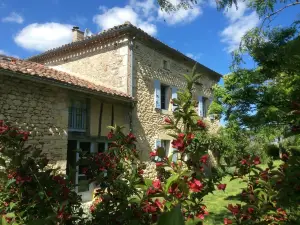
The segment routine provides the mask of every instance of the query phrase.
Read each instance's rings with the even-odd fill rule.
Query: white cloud
[[[157,33],[157,29],[155,24],[151,23],[150,21],[144,20],[141,17],[131,6],[128,5],[123,8],[118,7],[114,7],[110,9],[107,9],[102,7],[99,9],[103,12],[102,13],[94,16],[93,21],[99,26],[101,30],[105,30],[110,28],[114,26],[122,24],[127,21],[131,22],[134,25],[142,29],[151,35],[155,35]]]
[[[245,2],[238,2],[238,11],[233,5],[233,7],[224,12],[225,16],[229,20],[229,24],[221,33],[221,41],[225,43],[227,45],[226,50],[229,53],[237,49],[238,48],[242,38],[246,33],[246,32],[255,27],[259,24],[259,18],[256,12],[247,12],[247,6]]]
[[[186,53],[186,57],[187,56],[197,61],[198,60],[199,60],[202,55],[202,53],[192,54],[194,53]]]
[[[15,12],[11,12],[9,15],[9,16],[3,18],[2,21],[3,22],[8,22],[22,24],[24,21],[23,17],[19,14]]]
[[[24,28],[15,36],[14,41],[20,46],[26,49],[30,50],[41,51],[45,51],[62,45],[68,43],[72,42],[72,26],[68,24],[52,23],[46,23],[42,24],[34,23],[29,25]]]
[[[7,52],[3,50],[0,49],[0,55],[7,55]]]
[[[155,25],[159,22],[166,21],[168,25],[173,25],[181,23],[187,23],[191,22],[197,18],[198,16],[202,14],[202,11],[199,4],[195,5],[190,9],[180,9],[177,11],[168,13],[160,9],[155,0],[130,0],[128,5],[123,7],[119,7],[107,8],[101,5],[99,8],[101,12],[100,14],[94,16],[93,20],[99,27],[102,30],[108,29],[114,26],[119,25],[127,21],[140,28],[151,35],[156,35],[157,31],[157,26]],[[168,0],[175,5],[176,5],[181,1],[179,0]]]
[[[169,25],[173,25],[181,23],[188,23],[194,21],[197,17],[203,13],[201,8],[199,4],[196,4],[192,6],[192,8],[187,9],[181,8],[174,12],[167,12],[160,9],[158,9],[158,15],[159,19],[166,21]],[[169,0],[169,2],[173,4],[175,6],[179,4],[180,2],[180,0]]]

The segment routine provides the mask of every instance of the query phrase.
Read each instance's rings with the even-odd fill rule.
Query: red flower
[[[187,141],[191,142],[192,140],[193,138],[194,140],[195,135],[193,133],[189,133],[188,135],[187,133]]]
[[[250,207],[247,209],[247,210],[249,214],[253,214],[254,212],[254,208]]]
[[[164,120],[166,123],[171,124],[172,122],[167,116]]]
[[[147,200],[144,204],[144,206],[142,208],[143,211],[147,213],[152,213],[156,212],[158,208],[156,204],[155,203],[151,203],[151,205]]]
[[[210,155],[206,154],[204,155],[200,158],[200,162],[204,163],[205,164],[206,164],[209,158],[209,156]]]
[[[182,152],[184,151],[185,147],[184,139],[182,138],[177,137],[179,138],[177,139],[172,141],[172,147],[177,149],[178,150]]]
[[[229,218],[224,218],[224,225],[228,225],[233,223],[232,220],[228,219]]]
[[[285,161],[286,162],[289,158],[288,154],[287,153],[283,153],[281,156],[281,160]]]
[[[129,140],[130,141],[135,141],[136,139],[136,138],[133,133],[130,132],[127,136],[127,137]]]
[[[165,163],[161,162],[156,162],[156,167],[164,166],[162,165]]]
[[[138,174],[142,175],[143,173],[144,175],[144,171],[142,169],[138,171]]]
[[[157,179],[153,181],[152,182],[153,187],[157,189],[161,189],[161,184],[160,180]]]
[[[2,134],[9,130],[9,127],[6,125],[2,126],[0,126],[0,134]]]
[[[183,139],[185,136],[185,134],[181,133],[179,133],[178,136],[179,139]]]
[[[82,171],[83,174],[86,174],[88,172],[88,168],[83,168]]]
[[[217,186],[218,190],[225,190],[227,185],[228,184],[218,184]]]
[[[202,190],[203,186],[203,185],[199,180],[195,179],[192,179],[194,180],[188,182],[189,187],[192,192],[200,192]]]
[[[149,157],[153,157],[157,156],[157,151],[151,151],[149,155],[151,156]]]
[[[156,199],[154,203],[155,203],[158,208],[163,209],[164,207],[163,203],[158,200],[160,199]]]
[[[257,156],[253,159],[253,163],[256,165],[260,164],[261,162],[259,157]]]
[[[243,165],[247,165],[245,164],[249,165],[248,161],[245,159],[243,159],[239,162]]]
[[[206,128],[206,124],[201,120],[198,120],[197,123],[198,126],[204,129]]]
[[[231,211],[232,214],[235,215],[239,213],[241,208],[241,206],[242,205],[238,204],[235,206],[234,206],[231,204],[228,205],[228,210]]]
[[[108,139],[112,139],[114,135],[113,132],[109,132],[107,136]]]

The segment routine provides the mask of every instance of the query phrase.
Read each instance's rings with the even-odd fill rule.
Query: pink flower
[[[154,157],[157,156],[157,152],[155,151],[151,151],[150,153],[150,157]]]
[[[204,163],[205,164],[206,164],[209,158],[209,156],[210,155],[206,154],[204,155],[200,158],[200,162]]]
[[[165,163],[161,162],[156,162],[156,167],[164,166],[162,165]]]
[[[253,163],[256,165],[261,164],[260,158],[257,156],[253,159]]]
[[[179,139],[183,139],[185,136],[185,134],[181,133],[179,133],[178,136]]]
[[[247,210],[249,214],[253,214],[254,212],[254,208],[250,207],[247,209]]]
[[[224,218],[224,225],[228,225],[233,223],[232,220],[228,219],[229,218]]]
[[[249,165],[248,161],[245,159],[243,159],[239,162],[243,165],[244,165],[248,164]]]
[[[161,189],[161,184],[160,180],[157,179],[152,182],[153,187],[157,189]]]
[[[239,213],[241,208],[241,206],[242,205],[238,204],[235,206],[234,206],[231,204],[229,204],[227,208],[228,208],[229,212],[230,210],[232,214],[235,215]]]
[[[206,124],[201,120],[198,120],[197,123],[198,126],[204,129],[206,128]]]
[[[171,124],[172,122],[167,116],[164,120],[166,123]]]
[[[228,184],[218,184],[217,186],[218,190],[225,190],[227,185]]]
[[[199,180],[195,179],[192,179],[194,180],[188,182],[189,187],[192,192],[199,192],[203,189],[203,185]]]
[[[114,135],[113,132],[109,132],[107,136],[108,139],[112,139]]]

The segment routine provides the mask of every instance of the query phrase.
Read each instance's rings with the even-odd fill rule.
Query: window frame
[[[169,94],[170,86],[162,83],[160,85],[160,105],[161,105],[160,109],[163,110],[167,110],[167,111],[169,110],[170,102],[170,98]],[[163,100],[164,102],[164,108],[163,105]]]
[[[86,132],[88,124],[87,125],[88,119],[88,103],[87,99],[79,98],[74,98],[70,100],[70,101],[68,109],[68,131],[75,132]],[[81,119],[81,126],[82,127],[78,126],[73,125],[77,123],[78,112],[77,111],[79,108],[81,111],[79,115],[80,115]],[[77,107],[75,106],[78,101],[80,103],[80,107]],[[71,125],[70,123],[71,120]]]

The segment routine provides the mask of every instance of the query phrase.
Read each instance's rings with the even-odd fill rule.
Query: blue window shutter
[[[159,80],[154,80],[154,86],[155,90],[154,95],[155,108],[160,109],[161,109],[161,85]]]
[[[179,90],[175,87],[172,87],[172,99],[176,99],[177,97],[177,90]],[[177,107],[176,105],[175,107],[173,103],[172,106],[172,111],[174,111]]]
[[[205,116],[204,115],[204,109],[203,111],[204,105],[203,100],[203,96],[198,96],[198,115],[201,117]]]
[[[155,149],[158,149],[156,148],[161,147],[161,140],[159,139],[157,139],[155,143]]]

